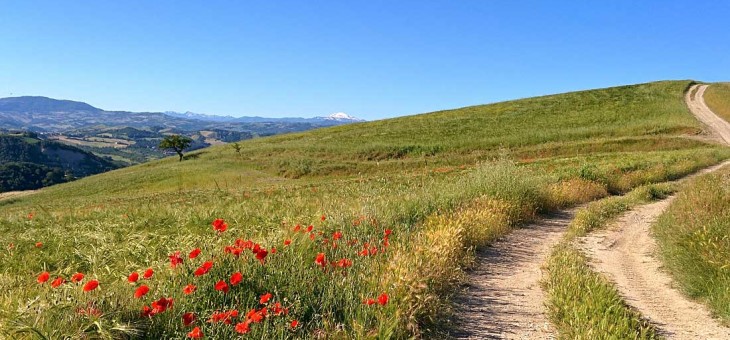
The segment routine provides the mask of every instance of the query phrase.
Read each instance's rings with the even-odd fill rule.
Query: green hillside
[[[682,98],[691,81],[667,81],[533,98],[244,141],[238,154],[229,146],[216,146],[190,153],[183,163],[171,158],[122,169],[48,188],[32,195],[0,201],[0,244],[11,245],[0,257],[0,331],[15,337],[36,332],[52,338],[86,333],[139,336],[144,338],[183,337],[189,330],[179,322],[184,312],[193,312],[205,321],[216,311],[260,309],[259,297],[268,292],[289,308],[289,314],[249,326],[252,338],[317,337],[320,333],[346,337],[402,337],[439,334],[448,309],[448,298],[475,246],[481,246],[540,213],[614,193],[623,193],[639,185],[673,179],[730,157],[727,149],[703,142],[701,126],[688,111]],[[71,284],[57,289],[35,282],[40,272],[67,278],[79,271],[100,281],[100,289],[86,293]],[[240,237],[271,250],[261,264],[248,249],[240,258],[221,251]],[[126,276],[150,267],[155,269],[146,298],[133,298],[136,286],[127,283]],[[174,309],[152,317],[139,318],[141,309],[160,297],[175,298]],[[237,334],[231,325],[199,323],[207,337],[228,338]],[[180,268],[171,269],[168,256],[179,250],[184,255],[197,246],[203,251],[199,259],[187,259]],[[225,294],[212,287],[235,272],[241,272],[246,281]],[[191,273],[207,259],[216,263],[210,274],[198,277]],[[230,225],[224,233],[213,232],[210,224],[219,217]],[[181,288],[193,281],[199,288],[194,295],[184,295]],[[362,303],[387,293],[388,303],[370,305]],[[293,231],[296,224],[314,226],[311,234]],[[91,307],[102,311],[100,315],[68,312]],[[332,265],[316,260],[323,253],[328,262],[351,261],[351,265]],[[296,319],[300,324],[292,330],[289,322]]]

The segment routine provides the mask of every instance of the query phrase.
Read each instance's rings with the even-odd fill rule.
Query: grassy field
[[[667,268],[688,295],[706,303],[716,315],[720,317],[726,324],[730,323],[730,171],[726,168],[718,173],[697,178],[686,185],[679,193],[677,198],[654,226],[653,231],[658,240],[660,251]]]
[[[228,338],[243,332],[254,338],[405,337],[440,334],[442,316],[449,313],[448,299],[470,261],[472,251],[540,213],[681,176],[730,157],[728,150],[686,137],[702,131],[681,100],[690,81],[652,83],[542,97],[244,141],[240,155],[225,145],[192,152],[183,163],[171,158],[122,169],[45,189],[34,195],[0,201],[0,242],[7,250],[0,254],[0,332],[8,337],[98,337],[183,338],[197,326],[208,337]],[[59,276],[68,281],[76,271],[86,274],[81,283],[65,283],[54,289],[49,284]],[[153,277],[129,284],[127,277],[133,272],[141,274],[152,267]],[[229,225],[225,232],[214,231],[212,223],[220,217]],[[214,264],[208,273],[196,277],[195,273],[208,260]],[[198,319],[188,327],[181,321],[185,313],[193,313]],[[84,292],[82,287],[92,280],[100,282],[97,289]],[[134,294],[143,283],[150,291],[136,299]],[[143,307],[152,308],[156,300],[154,316],[142,315]],[[39,285],[38,275],[48,271],[49,281]],[[190,283],[198,288],[189,296],[182,291]],[[174,300],[174,308],[162,308],[165,297]],[[200,247],[200,256],[188,259],[189,251]],[[241,283],[232,275],[241,273]]]
[[[570,339],[592,339],[596,338],[615,339],[651,339],[658,338],[656,329],[644,320],[638,312],[630,308],[623,300],[614,286],[603,276],[593,271],[588,264],[585,255],[574,246],[575,238],[604,227],[622,213],[638,205],[667,197],[676,190],[676,184],[655,184],[640,187],[623,196],[612,196],[591,203],[578,211],[570,226],[565,239],[553,251],[547,263],[547,277],[544,283],[548,297],[547,302],[549,316],[558,330],[561,338]]]
[[[711,110],[727,121],[730,121],[730,83],[717,83],[715,84],[711,84],[705,92],[704,98],[706,103]]]

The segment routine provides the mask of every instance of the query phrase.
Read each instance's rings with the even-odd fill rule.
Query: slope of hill
[[[32,195],[0,201],[0,243],[13,245],[13,250],[0,256],[0,305],[0,330],[16,337],[29,327],[47,337],[76,336],[90,320],[117,336],[140,335],[145,338],[184,337],[189,330],[180,323],[183,313],[193,313],[206,336],[216,338],[236,337],[236,323],[256,338],[316,337],[405,337],[439,333],[449,297],[475,247],[486,244],[541,212],[683,175],[730,157],[728,150],[695,137],[704,133],[682,100],[690,81],[672,81],[626,86],[527,99],[250,140],[240,143],[240,154],[229,147],[217,146],[193,152],[189,160],[163,159],[44,189]],[[81,286],[63,283],[58,290],[36,281],[44,270],[66,279],[78,271],[87,274]],[[140,282],[131,287],[126,276],[152,267],[155,275],[143,282],[149,291],[135,298]],[[241,311],[231,325],[207,323],[215,311]],[[154,302],[157,309],[153,316],[140,318],[140,311]],[[159,309],[169,297],[175,301],[173,310]],[[197,259],[185,256],[195,247],[203,250]],[[100,289],[82,290],[93,279],[98,281]],[[182,292],[189,283],[198,289],[190,295]],[[277,315],[274,303],[289,311]],[[69,298],[55,304],[55,293]],[[265,305],[271,314],[260,316]]]
[[[24,134],[0,134],[0,192],[19,190],[37,189],[46,186],[64,182],[73,179],[100,173],[114,169],[118,166],[109,161],[74,147],[50,141],[40,139],[32,133]]]

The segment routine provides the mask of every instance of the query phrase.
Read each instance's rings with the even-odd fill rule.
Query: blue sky
[[[451,1],[158,1],[8,1],[0,1],[0,96],[38,95],[83,101],[104,109],[139,111],[189,111],[220,115],[317,116],[341,111],[367,119],[377,119],[553,93],[667,79],[730,80],[730,1]]]

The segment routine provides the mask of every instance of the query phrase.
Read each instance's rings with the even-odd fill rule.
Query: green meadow
[[[449,299],[472,261],[472,251],[545,212],[679,178],[730,157],[729,149],[702,141],[702,128],[682,101],[691,81],[666,81],[532,98],[242,141],[240,153],[225,144],[189,153],[181,163],[175,157],[117,170],[44,189],[32,195],[0,200],[0,334],[12,338],[185,338],[196,325],[206,337],[299,338],[402,338],[442,335],[450,308]],[[81,283],[65,282],[54,288],[49,285],[58,277],[68,282],[77,271],[86,275]],[[142,274],[151,267],[154,276],[129,283],[130,273]],[[215,219],[223,219],[229,227],[223,232],[212,230]],[[179,251],[182,262],[173,268],[169,257]],[[213,267],[203,275],[194,274],[208,260]],[[85,292],[83,288],[90,280],[98,280],[99,287]],[[187,327],[181,319],[189,312],[197,319]],[[170,308],[159,308],[161,297],[175,301]],[[236,310],[226,322],[212,316]],[[144,296],[133,296],[142,284],[150,289]],[[42,272],[50,273],[48,282],[37,282]],[[182,292],[188,284],[197,287],[191,295]],[[198,257],[188,258],[194,248],[202,249]],[[231,280],[234,273],[241,273],[243,281]],[[158,312],[142,315],[145,306]],[[229,288],[216,290],[222,280]]]

